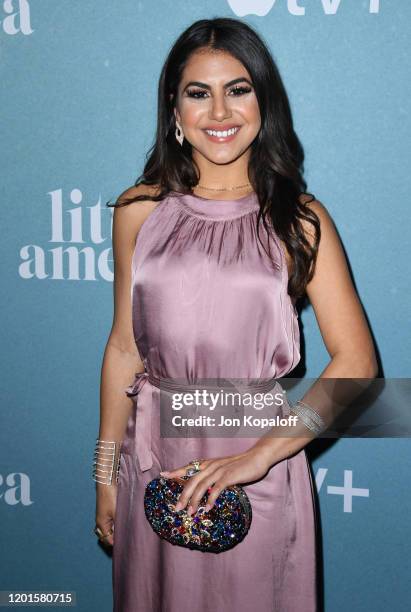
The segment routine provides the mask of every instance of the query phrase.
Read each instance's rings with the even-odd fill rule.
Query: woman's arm
[[[100,392],[100,422],[98,439],[108,441],[121,442],[124,436],[126,426],[134,403],[125,393],[125,389],[132,382],[135,372],[143,370],[143,364],[135,342],[132,320],[131,281],[132,258],[140,227],[158,203],[148,200],[134,203],[114,209],[113,225],[114,293],[114,314],[112,326],[104,353],[101,373]],[[117,484],[114,478],[110,484],[96,482],[96,509],[95,522],[104,535],[101,542],[114,546],[113,524],[115,517]],[[117,203],[144,193],[151,193],[148,188],[139,186],[130,188],[120,195]]]
[[[132,321],[131,282],[131,262],[139,229],[158,203],[151,201],[140,201],[126,206],[114,209],[113,226],[114,291],[114,313],[112,326],[104,353],[101,373],[100,394],[100,419],[99,438],[104,440],[121,441],[123,437],[133,401],[123,391],[133,380],[135,372],[144,370],[143,364],[135,342]],[[117,202],[145,193],[150,193],[147,187],[131,187],[119,197]]]
[[[359,377],[374,377],[378,371],[374,345],[361,303],[352,282],[344,252],[333,221],[325,207],[316,199],[309,205],[320,218],[322,236],[320,242],[315,273],[307,288],[306,292],[314,311],[325,346],[332,360],[320,375],[330,378]],[[313,239],[308,228],[312,226],[305,222],[307,238]]]
[[[372,379],[377,375],[378,367],[372,337],[360,301],[353,285],[342,246],[332,219],[322,203],[316,200],[308,204],[319,217],[321,226],[321,236],[314,276],[308,285],[306,292],[314,311],[325,346],[331,358],[318,380],[301,399],[321,416],[327,428],[343,408],[361,391],[361,383],[356,384],[356,379]],[[254,447],[266,452],[267,465],[270,466],[302,449],[315,436],[301,422],[297,428],[293,427],[294,433],[282,438],[278,427],[275,436],[262,437]],[[313,237],[310,223],[304,222],[307,238],[312,241]],[[337,379],[347,379],[338,383]]]

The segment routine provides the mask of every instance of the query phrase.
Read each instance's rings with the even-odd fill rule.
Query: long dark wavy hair
[[[192,157],[192,146],[185,138],[182,147],[175,138],[175,116],[173,111],[179,84],[186,64],[193,53],[200,49],[221,50],[230,54],[242,63],[250,75],[258,102],[261,119],[261,129],[250,146],[248,177],[261,205],[256,221],[258,226],[261,218],[265,228],[268,233],[266,213],[270,218],[275,232],[284,243],[293,261],[293,269],[288,281],[288,294],[295,299],[304,295],[306,286],[313,276],[320,237],[320,219],[307,204],[315,199],[315,195],[302,203],[300,196],[306,193],[307,185],[303,177],[304,151],[294,129],[289,101],[278,69],[267,47],[258,34],[247,24],[239,20],[228,18],[215,18],[196,21],[181,34],[172,47],[162,69],[158,87],[158,103],[157,126],[155,141],[147,154],[143,172],[135,182],[135,186],[142,185],[157,186],[156,194],[142,194],[133,198],[117,200],[115,204],[106,203],[107,206],[120,207],[141,200],[162,201],[172,190],[185,194],[190,193],[200,180],[199,170]],[[313,245],[307,240],[301,220],[309,221],[314,227],[314,240]]]

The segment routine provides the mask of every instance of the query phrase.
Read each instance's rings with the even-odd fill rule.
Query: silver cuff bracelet
[[[295,404],[290,407],[290,410],[297,414],[306,427],[312,431],[318,436],[326,429],[325,423],[321,416],[309,406],[301,400],[297,400]]]
[[[120,464],[120,452],[121,442],[107,441],[97,438],[94,452],[93,471],[92,476],[94,481],[102,484],[111,485],[114,477],[116,484],[118,481],[119,470]]]

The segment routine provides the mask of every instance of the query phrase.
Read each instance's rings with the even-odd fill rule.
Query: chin
[[[206,151],[202,150],[198,150],[199,153],[209,161],[216,164],[222,165],[231,163],[237,159],[244,151],[236,151],[228,152],[230,151],[222,152],[219,154],[215,154],[215,152]]]

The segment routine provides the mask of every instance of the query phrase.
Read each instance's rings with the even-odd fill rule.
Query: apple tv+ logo
[[[252,14],[259,16],[264,16],[268,14],[276,2],[276,0],[228,0],[229,6],[236,15],[241,17]],[[317,0],[318,3],[322,8],[324,15],[335,15],[345,0]],[[304,16],[306,12],[306,8],[304,5],[306,0],[287,0],[287,8],[289,13],[296,16]],[[368,7],[368,13],[379,13],[380,9],[380,0],[369,0]],[[313,5],[313,0],[310,0],[311,5]]]

